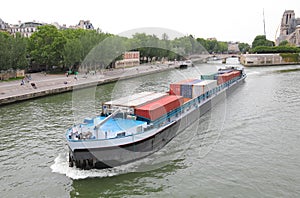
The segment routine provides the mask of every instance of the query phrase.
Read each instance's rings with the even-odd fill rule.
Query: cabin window
[[[118,133],[116,137],[118,138],[121,137],[125,137],[125,132],[120,132],[122,133]]]

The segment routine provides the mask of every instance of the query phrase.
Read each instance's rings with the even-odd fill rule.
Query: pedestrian
[[[25,83],[24,77],[21,82],[21,86],[26,84]]]
[[[31,86],[35,89],[37,89],[37,87],[35,83],[31,83]]]
[[[78,80],[77,76],[78,74],[77,70],[74,74],[75,74],[74,79],[77,80]]]

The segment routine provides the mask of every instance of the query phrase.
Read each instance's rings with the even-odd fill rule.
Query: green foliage
[[[30,56],[32,63],[42,66],[44,66],[46,71],[47,70],[49,69],[53,66],[59,66],[63,64],[63,52],[64,46],[66,42],[66,39],[62,33],[55,26],[51,25],[44,25],[46,26],[42,26],[38,27],[38,31],[32,34],[32,35],[29,40],[28,48],[30,55]]]
[[[124,37],[116,36],[111,36],[101,42],[100,44],[95,46],[87,55],[85,59],[82,64],[82,69],[89,70],[101,69],[111,67],[111,64],[115,62],[115,60],[117,60],[121,59],[122,55],[125,51],[129,51],[128,44],[128,39]]]
[[[299,53],[280,53],[280,55],[283,59],[285,62],[298,62],[300,61],[299,57]]]
[[[208,53],[212,54],[213,53],[227,53],[228,51],[228,44],[229,43],[215,40],[206,40],[202,38],[198,38],[196,39],[208,52]]]
[[[278,46],[274,47],[264,46],[258,46],[253,49],[251,49],[251,53],[299,53],[300,51],[300,49],[296,47],[290,46]]]
[[[2,70],[6,70],[10,68],[11,66],[11,58],[10,54],[11,48],[11,41],[12,39],[9,34],[4,32],[0,32],[0,65],[0,69]]]
[[[238,46],[241,53],[244,53],[249,52],[250,48],[250,45],[247,43],[239,43]]]
[[[267,40],[265,35],[258,35],[258,37],[257,35],[252,43],[252,48],[255,48],[259,46],[273,46],[275,45],[273,41]]]
[[[39,68],[36,70],[51,70],[52,66],[58,66],[63,70],[71,69],[76,71],[79,65],[88,66],[93,66],[95,69],[111,67],[115,61],[121,59],[124,52],[129,51],[134,51],[138,50],[142,59],[146,62],[154,60],[161,60],[166,58],[169,60],[179,60],[186,59],[189,55],[196,54],[217,53],[223,53],[228,51],[228,46],[227,42],[221,42],[214,40],[207,40],[200,38],[194,39],[192,35],[182,37],[169,40],[168,35],[164,33],[160,39],[155,35],[148,35],[144,33],[137,33],[131,38],[127,38],[90,30],[74,29],[59,30],[54,26],[48,25],[38,27],[38,31],[32,34],[30,38],[25,38],[20,35],[13,37],[6,33],[0,33],[0,45],[1,49],[6,49],[0,51],[0,69],[19,68],[26,68],[29,61],[32,68]]]
[[[17,69],[23,69],[27,68],[28,64],[28,60],[27,62],[26,57],[27,52],[26,49],[27,39],[22,37],[21,36],[20,34],[16,34],[16,36],[14,37],[5,32],[0,32],[0,70]]]
[[[93,48],[107,37],[112,36],[109,34],[101,33],[97,33],[96,31],[77,29],[69,29],[61,31],[67,40],[63,50],[63,55],[64,65],[70,68],[71,68],[75,65],[77,65],[81,64],[92,49]]]
[[[285,40],[281,42],[280,41],[279,46],[288,46],[289,44],[290,43],[286,40]]]
[[[28,66],[28,61],[26,57],[27,53],[27,44],[28,38],[22,37],[20,33],[17,33],[14,39],[12,39],[12,50],[11,48],[12,60],[11,62],[13,70],[14,69],[26,69]]]

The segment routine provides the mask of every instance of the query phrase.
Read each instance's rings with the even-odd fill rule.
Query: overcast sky
[[[59,24],[74,25],[78,23],[80,19],[86,20],[90,20],[95,28],[99,27],[102,31],[117,34],[133,29],[145,27],[161,27],[177,31],[185,35],[190,34],[196,37],[207,38],[215,37],[218,41],[233,41],[246,42],[251,44],[256,35],[260,35],[264,33],[263,26],[263,10],[264,8],[267,38],[270,40],[275,40],[276,32],[280,24],[283,11],[291,9],[295,11],[296,17],[300,17],[300,8],[299,0],[251,0],[247,1],[239,0],[155,0],[88,0],[81,1],[57,0],[6,0],[0,2],[0,18],[6,22],[12,24],[17,24],[20,19],[23,22],[32,21],[45,22],[47,23],[58,22]]]

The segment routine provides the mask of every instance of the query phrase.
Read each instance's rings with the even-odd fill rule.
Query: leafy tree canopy
[[[43,26],[39,26],[37,32],[33,33],[29,40],[28,48],[30,53],[31,61],[38,65],[45,66],[46,70],[52,66],[57,65],[61,65],[63,64],[62,59],[63,61],[63,52],[64,46],[66,42],[66,38],[64,36],[61,31],[58,30],[55,26],[51,25],[47,25]]]
[[[247,43],[239,43],[238,45],[240,52],[244,53],[249,52],[250,48],[250,45]]]
[[[26,48],[27,42],[27,38],[21,37],[20,33],[17,33],[15,37],[11,35],[6,32],[0,32],[0,70],[17,69],[23,69],[27,68],[28,64],[28,62],[26,58],[26,52],[27,54]]]
[[[269,40],[267,40],[265,35],[258,35],[258,37],[257,35],[252,43],[252,48],[254,48],[260,46],[275,46],[274,42]]]

